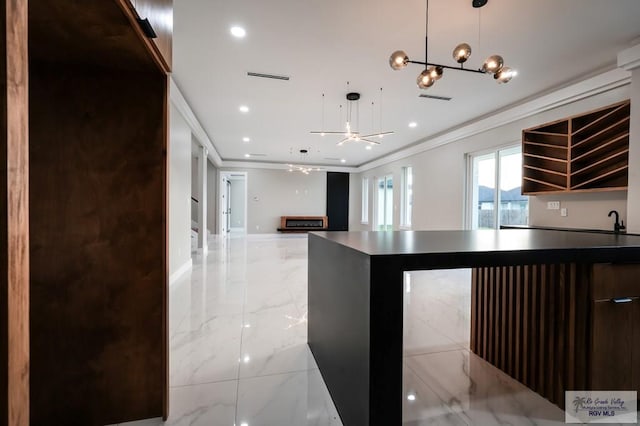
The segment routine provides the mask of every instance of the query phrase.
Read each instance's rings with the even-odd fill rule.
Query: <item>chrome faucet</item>
[[[624,221],[619,221],[619,213],[615,210],[613,210],[609,212],[608,217],[612,217],[612,214],[615,215],[614,232],[617,233],[624,232],[626,228],[624,224]]]

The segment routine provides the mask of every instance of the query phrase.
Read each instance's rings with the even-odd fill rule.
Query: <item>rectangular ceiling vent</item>
[[[449,101],[452,99],[451,97],[441,96],[425,94],[421,94],[418,96],[422,98],[433,99],[438,100]]]
[[[288,81],[291,78],[287,76],[260,73],[252,72],[247,72],[247,75],[250,76],[255,77],[272,79]]]
[[[268,155],[261,153],[250,153],[249,156],[252,157],[265,157]]]

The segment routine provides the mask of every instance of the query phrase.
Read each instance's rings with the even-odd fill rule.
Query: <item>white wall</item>
[[[324,216],[326,212],[326,172],[313,172],[308,175],[296,172],[289,172],[285,170],[253,169],[231,169],[225,168],[221,171],[247,171],[247,233],[276,233],[280,223],[280,216],[289,215],[315,215]]]
[[[218,203],[217,196],[218,189],[217,176],[217,169],[210,160],[206,163],[208,168],[207,173],[207,229],[210,234],[215,234],[217,231],[216,227],[217,223],[217,207]]]
[[[169,272],[170,276],[191,261],[190,247],[191,177],[191,131],[183,117],[172,105],[170,112],[169,169],[169,234],[168,238],[169,252]]]
[[[608,105],[629,98],[630,86],[624,86],[614,90],[548,111],[427,151],[357,174],[352,175],[352,189],[356,190],[357,198],[350,201],[350,230],[367,230],[371,227],[373,208],[369,213],[370,225],[361,225],[360,187],[362,176],[368,176],[372,181],[377,177],[393,173],[394,184],[394,228],[398,229],[400,214],[400,194],[401,168],[405,166],[413,166],[414,197],[412,230],[462,229],[464,225],[466,164],[464,155],[497,147],[521,143],[521,130],[527,128]],[[530,208],[530,225],[597,228],[610,229],[610,219],[605,216],[610,209],[617,209],[626,221],[626,192],[604,194],[570,194],[553,196],[553,201],[560,201],[563,207],[568,208],[569,216],[560,219],[560,210],[551,215],[546,209],[547,195],[539,200],[532,197]],[[376,200],[370,188],[370,204]]]
[[[231,185],[230,198],[231,204],[230,209],[231,207],[230,228],[245,228],[245,209],[247,197],[245,187],[245,179],[232,178],[230,180]]]

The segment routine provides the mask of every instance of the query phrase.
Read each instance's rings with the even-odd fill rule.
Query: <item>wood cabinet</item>
[[[153,39],[153,43],[157,48],[166,64],[166,71],[170,71],[172,64],[172,44],[173,22],[173,0],[131,0],[132,5],[140,19],[148,19],[158,38]]]
[[[143,36],[128,0],[81,2],[74,0],[29,1],[5,0],[0,8],[3,58],[0,68],[0,90],[5,98],[0,104],[0,170],[0,211],[0,266],[0,425],[78,424],[97,425],[164,416],[168,414],[167,253],[166,231],[168,80],[166,69],[149,39]]]
[[[564,407],[564,391],[569,390],[634,390],[640,392],[640,273],[640,264],[579,264],[571,263],[477,268],[473,270],[472,282],[471,329],[471,351],[559,406]]]
[[[640,265],[629,265],[598,264],[593,266],[592,307],[590,351],[590,390],[640,390],[640,283],[637,278],[640,273]]]
[[[627,188],[628,171],[630,104],[628,100],[596,110],[528,129],[522,131],[523,173],[523,194],[536,195],[534,194],[576,191],[622,190]]]

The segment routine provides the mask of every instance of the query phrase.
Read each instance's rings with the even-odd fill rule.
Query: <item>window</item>
[[[374,229],[380,231],[393,230],[393,175],[388,175],[377,179],[377,185],[376,200],[377,206],[375,220],[376,225]]]
[[[521,187],[522,181],[522,162],[521,147],[519,146],[502,149],[487,153],[470,155],[468,164],[470,177],[468,185],[468,213],[467,226],[472,229],[496,229],[503,225],[527,225],[529,212],[528,197],[522,195]]]
[[[361,224],[368,224],[369,220],[368,218],[369,206],[369,179],[365,177],[366,178],[362,178],[362,193],[361,202],[362,200],[361,209]]]
[[[412,223],[412,203],[413,201],[412,184],[413,179],[412,174],[412,167],[402,167],[402,180],[401,203],[401,221],[400,225],[403,227],[410,228]]]

